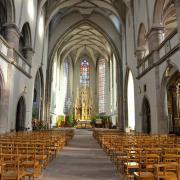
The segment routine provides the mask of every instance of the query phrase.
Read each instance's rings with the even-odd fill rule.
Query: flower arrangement
[[[72,116],[67,116],[61,115],[57,117],[56,127],[73,127],[74,125],[74,121]]]
[[[41,130],[48,129],[48,127],[49,127],[47,122],[45,121],[44,121],[37,119],[33,119],[32,122],[32,129],[35,130]]]

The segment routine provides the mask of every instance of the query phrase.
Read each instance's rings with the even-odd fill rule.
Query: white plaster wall
[[[40,14],[41,13],[37,14],[37,0],[14,0],[15,10],[15,23],[21,32],[23,24],[27,22],[29,23],[31,31],[32,46],[35,52],[32,58],[32,65],[31,74],[32,78],[29,78],[20,71],[15,67],[6,63],[5,61],[0,59],[0,65],[2,68],[5,80],[5,86],[9,92],[9,102],[7,122],[8,122],[6,126],[1,123],[4,129],[0,132],[8,131],[12,129],[15,129],[16,113],[17,106],[19,98],[23,95],[25,99],[26,107],[26,117],[25,126],[31,128],[32,112],[32,106],[34,87],[34,82],[36,74],[39,68],[42,67],[43,73],[44,86],[45,88],[46,72],[47,59],[48,39],[48,28],[46,33],[45,31],[41,36],[39,33],[39,22]],[[23,94],[24,87],[27,87],[27,93]],[[43,11],[41,16],[45,17],[45,13]],[[7,82],[7,77],[11,78]],[[7,72],[11,74],[7,76]]]
[[[126,64],[129,69],[131,69],[134,78],[135,86],[135,98],[136,120],[136,130],[138,131],[142,131],[142,104],[143,98],[144,96],[148,97],[151,109],[151,127],[152,133],[165,132],[164,127],[161,127],[161,123],[159,122],[160,120],[158,116],[158,111],[160,111],[160,108],[158,106],[158,96],[160,96],[156,88],[156,83],[158,80],[156,76],[156,73],[155,68],[150,71],[141,78],[140,80],[136,79],[137,75],[137,59],[134,53],[136,49],[137,45],[138,34],[139,28],[140,23],[144,23],[145,26],[147,31],[148,32],[153,24],[153,17],[155,0],[148,1],[142,0],[138,0],[140,1],[134,1],[134,15],[135,13],[134,20],[135,32],[133,30],[133,17],[131,13],[127,11],[126,18],[126,38],[124,43],[123,44],[123,52],[124,52],[126,56],[123,55],[123,61],[126,62],[123,67],[124,82],[124,86],[126,84],[125,79],[126,68]],[[176,65],[179,70],[180,67],[180,62],[179,60],[180,56],[180,52],[178,51],[170,57],[170,62],[175,65]],[[161,89],[161,84],[162,80],[165,70],[167,67],[167,63],[166,61],[160,65],[159,68],[159,83]],[[147,86],[147,92],[143,93],[143,87],[145,83]],[[134,38],[135,40],[135,48],[133,43],[134,43]],[[146,6],[148,7],[148,12],[146,7]],[[126,53],[126,49],[127,47],[127,51]],[[141,88],[141,92],[140,94],[140,90]],[[130,26],[129,24],[130,21]],[[168,122],[163,122],[166,123]],[[135,33],[135,37],[134,36]]]
[[[31,128],[32,104],[32,84],[32,80],[31,80],[23,74],[19,70],[14,67],[12,67],[12,76],[10,89],[9,108],[9,120],[8,129],[15,129],[16,115],[17,105],[20,98],[22,95],[25,99],[26,109],[26,114],[25,127],[30,128]],[[25,87],[27,87],[27,93],[25,93],[23,92]]]
[[[3,89],[1,91],[2,95],[1,93],[1,99],[0,103],[1,107],[0,112],[0,120],[1,118],[0,127],[0,133],[4,133],[8,131],[9,118],[8,119],[9,105],[8,107],[9,103],[8,101],[9,89],[10,89],[9,84],[9,78],[10,74],[9,69],[9,64],[5,61],[3,57],[0,56],[0,68],[3,81]]]
[[[146,0],[139,0],[140,3],[137,2],[139,1],[134,1],[134,11],[135,17],[134,15],[135,28],[135,32],[136,38],[135,36],[136,41],[136,45],[137,43],[139,28],[140,24],[143,23],[144,23],[145,26],[147,31],[148,31],[148,26],[147,17],[148,17],[147,13],[146,4]]]

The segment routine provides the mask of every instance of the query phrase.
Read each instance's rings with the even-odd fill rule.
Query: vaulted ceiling
[[[130,0],[39,0],[40,7],[46,7],[46,27],[50,26],[52,27],[57,26],[58,23],[61,23],[63,18],[72,14],[75,12],[81,15],[85,19],[90,18],[93,13],[97,13],[108,19],[114,27],[118,33],[120,33],[125,15],[127,5]],[[58,49],[58,54],[61,59],[65,58],[69,55],[74,58],[75,63],[83,55],[89,56],[95,64],[98,57],[102,57],[108,59],[111,54],[111,47],[106,39],[99,31],[87,24],[83,24],[73,30],[67,35],[62,39]],[[53,33],[53,30],[50,32]]]
[[[84,55],[89,56],[93,61],[95,65],[96,63],[97,57],[102,57],[108,60],[109,57],[111,53],[111,48],[108,42],[102,34],[88,24],[83,24],[75,29],[66,36],[62,41],[59,47],[58,55],[62,60],[66,58],[70,54],[73,58],[75,64],[79,58]]]
[[[49,24],[53,18],[57,13],[59,13],[63,16],[61,17],[65,16],[73,11],[77,11],[85,17],[87,17],[91,15],[95,11],[100,13],[103,15],[108,17],[114,24],[118,22],[116,21],[119,21],[119,25],[125,18],[125,16],[126,8],[131,0],[39,0],[40,7],[42,7],[46,4],[47,11],[46,18],[46,23]]]

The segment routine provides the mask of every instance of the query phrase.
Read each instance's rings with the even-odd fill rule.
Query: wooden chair
[[[2,167],[1,178],[1,180],[19,180],[23,177],[25,177],[25,173],[26,173],[22,167],[21,164],[19,157],[20,156],[15,156],[11,155],[11,163],[8,159],[8,162],[4,161],[4,163]]]
[[[178,163],[168,163],[164,164],[159,164],[155,165],[155,179],[158,180],[179,180],[179,174]]]
[[[140,157],[140,163],[139,170],[138,172],[134,172],[134,179],[137,180],[154,180],[154,164],[160,163],[159,162],[160,158],[158,154],[144,154],[144,155]]]
[[[138,170],[139,167],[140,155],[141,150],[139,149],[129,149],[127,152],[127,157],[125,162],[124,163],[124,170],[126,176],[128,176],[126,177],[130,179],[134,177],[134,174],[133,173]]]

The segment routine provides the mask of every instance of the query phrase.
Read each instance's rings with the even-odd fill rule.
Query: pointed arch
[[[142,56],[138,58],[141,58],[138,60],[140,60],[146,56],[149,52],[148,43],[146,37],[146,32],[147,34],[146,28],[144,24],[145,23],[141,23],[139,27],[138,34],[137,44],[138,50],[142,52],[141,55]]]
[[[142,132],[145,133],[150,134],[151,132],[151,109],[149,101],[147,97],[145,95],[142,102]]]
[[[128,127],[133,130],[135,129],[135,105],[134,88],[134,80],[132,72],[130,69],[131,68],[127,68],[126,72],[125,81],[125,90],[124,94],[125,102],[124,106],[125,108],[125,126]]]
[[[12,0],[0,0],[0,33],[3,37],[4,35],[4,30],[3,26],[9,24],[15,23],[15,14],[14,1]]]
[[[25,25],[22,26],[22,30],[21,31],[22,35],[20,39],[20,41],[22,41],[24,47],[32,47],[31,29],[29,23],[27,22],[23,24]]]
[[[33,113],[32,115],[34,119],[38,119],[42,120],[43,118],[43,107],[44,91],[44,84],[43,75],[42,68],[39,68],[36,74],[35,80],[34,83],[34,87],[33,104]]]
[[[49,66],[47,73],[47,82],[50,82],[52,78],[52,70],[54,58],[55,58],[58,50],[65,37],[75,29],[83,25],[89,26],[96,30],[97,31],[102,35],[104,36],[107,41],[110,45],[115,58],[116,63],[117,87],[118,91],[117,92],[117,100],[116,104],[117,114],[117,122],[118,120],[120,122],[119,125],[122,130],[124,130],[123,123],[121,122],[120,121],[124,121],[123,118],[122,106],[119,104],[122,104],[122,98],[119,98],[123,96],[122,87],[123,89],[122,83],[122,79],[120,78],[118,78],[122,76],[122,60],[120,57],[119,51],[118,48],[110,35],[111,34],[106,33],[105,29],[104,29],[101,27],[100,27],[94,22],[90,20],[82,20],[77,23],[74,24],[70,24],[68,30],[63,33],[60,36],[57,40],[49,54],[49,59],[48,64],[49,62],[48,68]],[[46,99],[47,103],[50,103],[51,101],[51,95],[52,90],[51,86],[49,86],[45,88],[47,88]],[[48,108],[46,112],[47,114],[47,118],[50,119],[48,113],[49,115],[49,110]]]
[[[138,38],[137,43],[138,47],[145,47],[146,43],[146,32],[147,34],[146,29],[144,23],[141,23],[139,27],[138,36]]]
[[[31,31],[30,26],[28,22],[26,22],[23,26],[21,32],[22,36],[20,37],[19,44],[19,51],[23,57],[27,59],[30,63],[31,60],[29,54],[26,52],[30,50],[32,51],[32,44]]]
[[[177,28],[177,22],[176,11],[175,4],[173,0],[156,0],[154,7],[153,19],[153,23],[157,25],[163,26],[165,29],[165,37],[167,37],[173,30]]]
[[[179,134],[180,130],[178,126],[178,123],[180,123],[180,119],[177,118],[180,116],[179,111],[180,113],[179,98],[180,100],[178,93],[180,90],[180,73],[176,65],[172,63],[169,63],[165,70],[164,74],[163,75],[161,84],[161,88],[162,100],[161,98],[162,104],[162,111],[163,119],[161,120],[162,122],[161,124],[165,125],[166,134],[167,133],[174,133]]]
[[[25,98],[22,96],[21,96],[18,101],[16,113],[16,122],[15,127],[16,131],[24,131],[25,129],[25,125],[26,111],[26,107]]]
[[[14,4],[14,0],[0,0],[0,11],[1,9],[0,14],[0,24],[2,25],[6,23],[14,23],[15,21],[15,11]],[[2,20],[4,21],[1,21]]]

